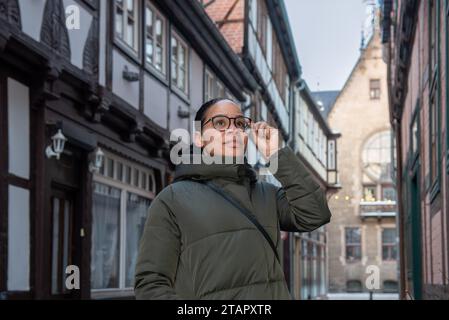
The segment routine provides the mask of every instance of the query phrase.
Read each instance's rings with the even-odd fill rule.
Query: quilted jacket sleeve
[[[178,296],[174,289],[174,283],[180,250],[180,233],[173,214],[164,202],[158,197],[155,198],[150,207],[148,216],[140,244],[135,276],[135,295],[137,300],[149,299],[178,300],[183,298]]]
[[[281,230],[293,232],[310,232],[329,222],[331,218],[331,213],[329,209],[324,191],[314,179],[300,160],[288,146],[282,148],[270,157],[269,164],[275,163],[274,158],[278,160],[277,170],[270,170],[282,186],[277,191],[276,197],[278,214]]]

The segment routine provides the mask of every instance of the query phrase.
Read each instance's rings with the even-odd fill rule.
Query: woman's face
[[[203,122],[202,133],[196,132],[195,137],[195,144],[199,147],[203,147],[209,155],[214,156],[237,157],[242,157],[245,152],[248,140],[248,132],[240,128],[241,120],[237,120],[237,128],[235,120],[230,120],[228,129],[216,130],[221,127],[226,128],[226,119],[218,117],[220,116],[225,116],[229,118],[241,117],[243,114],[239,106],[228,100],[223,100],[212,106],[206,111]],[[225,119],[223,121],[219,119]]]

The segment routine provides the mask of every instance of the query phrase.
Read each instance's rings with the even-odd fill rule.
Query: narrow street
[[[0,300],[153,300],[266,300],[449,300],[449,0],[4,0],[0,0]]]

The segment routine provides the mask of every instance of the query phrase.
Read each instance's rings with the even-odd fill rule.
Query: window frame
[[[389,202],[396,203],[398,198],[397,191],[394,185],[395,184],[381,184],[380,187],[380,201],[385,202]],[[384,194],[384,190],[386,189],[391,189],[393,190],[395,199],[393,200],[385,200]]]
[[[204,69],[204,78],[203,97],[204,103],[214,98],[229,98],[235,102],[235,99],[225,85],[207,65],[205,65]]]
[[[166,79],[168,74],[167,70],[168,62],[168,24],[168,20],[154,4],[151,0],[145,0],[145,12],[143,13],[144,19],[143,23],[145,32],[144,33],[144,51],[143,58],[145,66],[151,70],[151,72],[154,72]],[[153,17],[153,24],[156,20],[156,18],[160,18],[162,22],[162,70],[159,70],[156,66],[154,62],[155,52],[155,48],[158,44],[157,43],[156,36],[155,25],[153,25],[153,62],[149,62],[147,59],[147,43],[148,39],[147,20],[147,13],[148,8],[152,11]]]
[[[126,25],[128,15],[127,6],[127,0],[123,0],[122,2],[124,5],[122,9],[123,14],[122,21],[122,37],[117,32],[117,16],[118,0],[114,0],[112,3],[113,8],[112,13],[113,35],[114,42],[123,50],[131,56],[140,60],[142,54],[141,51],[142,19],[142,13],[141,2],[137,0],[129,0],[134,2],[135,10],[135,18],[134,22],[135,26],[135,31],[134,35],[135,47],[131,46],[127,41],[126,29],[127,23]]]
[[[370,100],[380,100],[381,96],[381,79],[377,78],[378,79],[370,79],[369,85],[370,91]],[[377,85],[374,85],[375,84]]]
[[[119,288],[103,288],[91,289],[92,296],[112,296],[117,293],[133,293],[133,287],[126,287],[126,252],[127,205],[128,195],[133,194],[151,201],[152,202],[156,196],[156,185],[155,172],[153,168],[148,168],[105,151],[105,160],[100,173],[93,173],[93,183],[97,183],[120,190],[120,208],[119,217],[120,225],[118,226],[119,242],[119,265],[118,278]],[[111,159],[114,163],[113,168],[113,177],[107,175],[109,168],[107,159]],[[131,179],[129,185],[125,180],[125,168],[131,168]],[[143,190],[141,179],[142,173],[146,173],[147,180],[146,184],[147,188]],[[135,170],[139,170],[139,186],[135,186],[134,176]],[[117,162],[122,163],[122,178],[118,180],[118,169]],[[150,179],[152,187],[150,189]]]
[[[170,35],[170,87],[183,98],[188,100],[190,96],[190,68],[191,70],[190,63],[190,55],[191,57],[190,47],[181,35],[181,34],[172,28]],[[175,38],[177,42],[177,46],[181,45],[185,50],[185,77],[184,75],[185,83],[185,88],[184,90],[178,86],[178,82],[179,76],[177,76],[176,80],[175,84],[172,72],[173,68],[173,47],[172,42]],[[179,65],[179,60],[180,52],[178,49],[177,56],[176,67],[177,75],[179,75],[180,66]]]
[[[387,230],[391,231],[392,230],[394,231],[395,239],[397,238],[397,232],[396,228],[392,227],[382,227],[381,230],[381,260],[384,262],[396,262],[398,259],[398,254],[397,241],[391,242],[385,242],[384,239],[384,232]],[[388,257],[386,260],[384,257],[384,248],[387,247],[389,252]],[[392,258],[392,255],[393,249],[396,249],[395,257]]]
[[[373,201],[374,202],[379,201],[378,188],[378,184],[366,183],[362,185],[362,190],[363,194],[362,196],[363,202],[369,202]],[[369,189],[367,188],[373,188],[374,190],[374,200],[370,200],[366,198],[365,189]]]
[[[369,181],[362,184],[362,188],[372,185],[376,186],[377,190],[375,194],[376,198],[375,202],[383,202],[382,191],[382,186],[386,186],[395,185],[392,177],[393,173],[393,162],[391,149],[392,147],[392,138],[393,134],[392,130],[388,129],[375,132],[366,139],[362,145],[361,153],[362,173],[368,177]],[[375,156],[379,156],[379,161],[383,160],[382,159],[382,152],[387,152],[388,149],[388,154],[390,158],[389,166],[390,171],[386,179],[382,179],[382,170],[380,173],[381,177],[377,178],[373,173],[369,171],[369,164],[377,164],[377,162],[370,161],[369,157],[371,152],[375,151],[380,153]],[[385,135],[390,135],[388,140],[390,145],[386,148],[383,143],[386,138]],[[363,193],[362,202],[366,202],[364,193]],[[376,143],[380,138],[379,146],[378,148]],[[382,165],[383,161],[378,163]]]
[[[356,262],[361,261],[363,256],[362,247],[362,228],[359,226],[346,226],[344,229],[344,240],[345,260],[347,262]],[[348,243],[347,238],[347,231],[351,229],[356,229],[360,231],[359,243]],[[360,257],[352,258],[353,259],[348,259],[348,247],[352,247],[352,248],[356,247],[360,247]]]

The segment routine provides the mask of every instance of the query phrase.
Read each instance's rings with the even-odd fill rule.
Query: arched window
[[[362,150],[363,189],[363,197],[362,201],[396,201],[396,195],[392,178],[392,138],[391,131],[389,130],[377,133],[369,138],[365,143]]]

